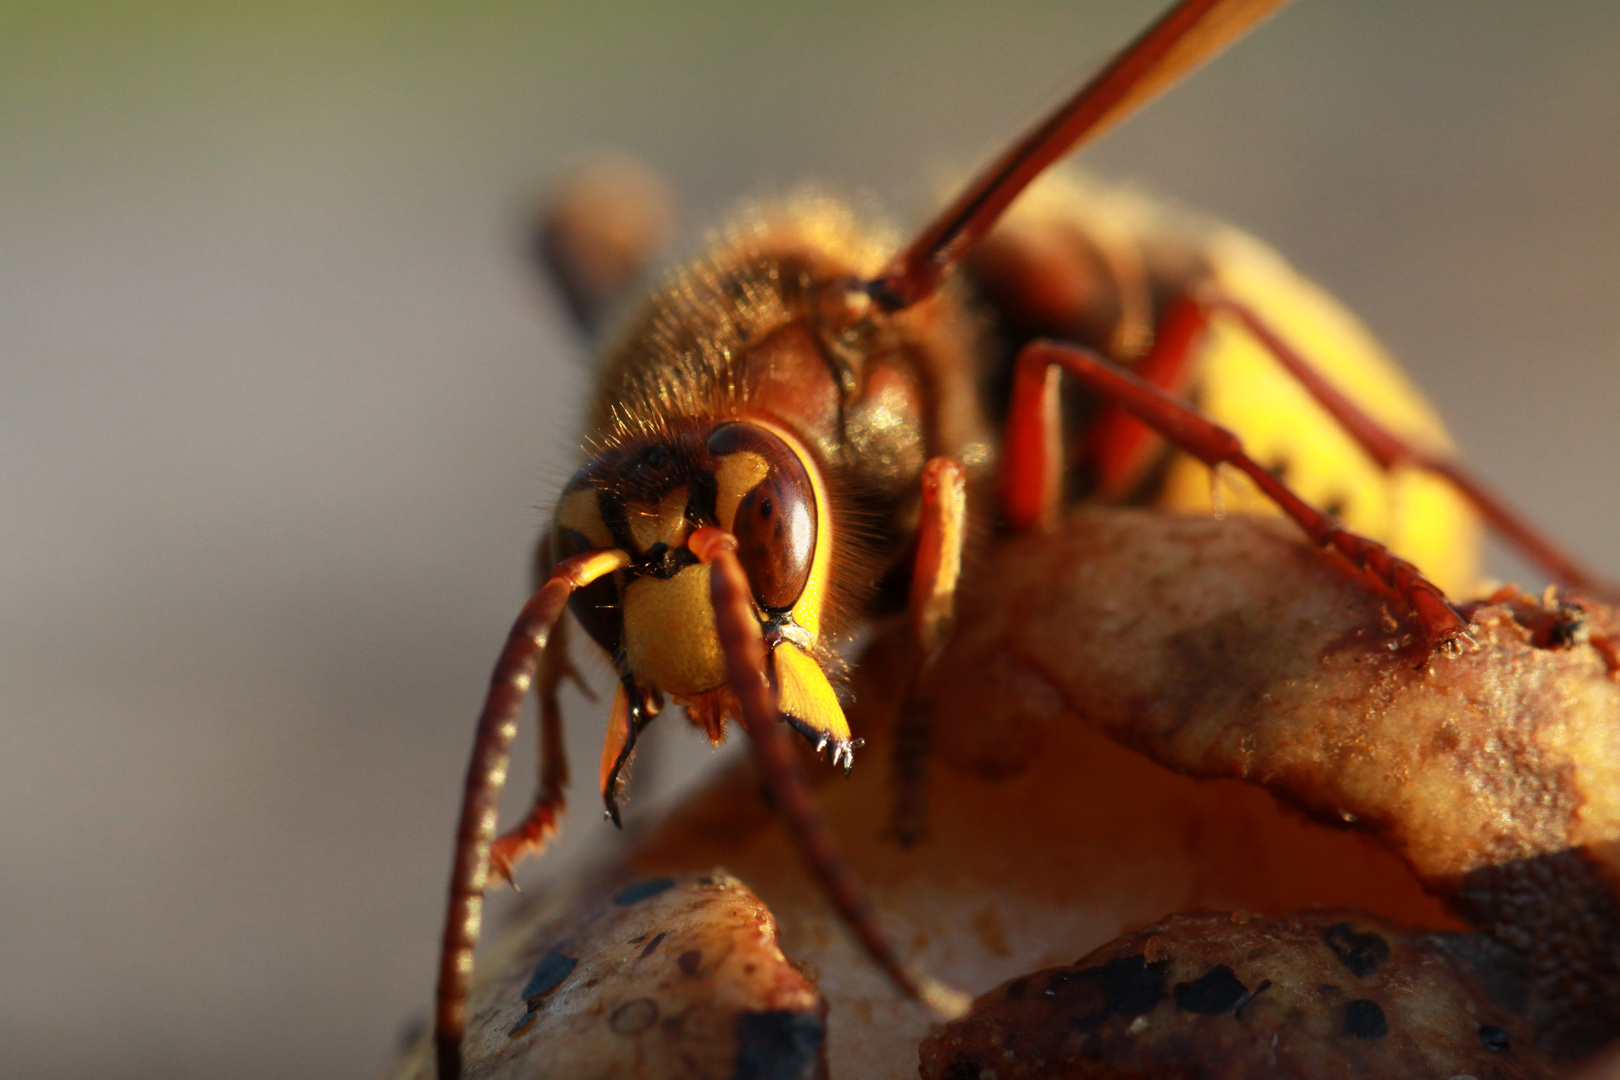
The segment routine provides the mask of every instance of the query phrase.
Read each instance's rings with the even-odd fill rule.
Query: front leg
[[[539,781],[533,805],[523,821],[497,838],[492,845],[490,855],[491,874],[512,884],[514,867],[525,857],[540,854],[557,829],[560,817],[566,806],[565,793],[568,781],[568,771],[558,691],[565,678],[579,678],[567,655],[566,626],[566,619],[559,621],[553,630],[549,647],[541,657],[537,691],[539,718]]]
[[[929,460],[922,472],[922,507],[909,601],[909,625],[917,655],[894,735],[893,768],[896,790],[892,819],[894,832],[907,847],[921,835],[926,825],[925,799],[929,704],[921,693],[921,684],[946,641],[954,613],[955,594],[960,573],[966,514],[965,475],[962,465],[952,459],[941,457]]]

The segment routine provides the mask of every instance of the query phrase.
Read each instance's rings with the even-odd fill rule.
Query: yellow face
[[[686,546],[696,528],[715,525],[737,537],[737,555],[751,583],[756,614],[770,655],[768,668],[783,714],[819,746],[830,747],[834,761],[847,760],[851,745],[847,721],[818,660],[833,545],[826,491],[813,459],[794,435],[766,421],[734,421],[609,451],[581,469],[558,502],[554,551],[559,558],[589,549],[620,549],[630,558],[627,568],[577,591],[570,605],[580,623],[612,658],[625,689],[623,709],[616,705],[603,761],[604,794],[608,794],[656,695],[670,695],[715,735],[726,717],[725,669],[709,592],[709,569]]]

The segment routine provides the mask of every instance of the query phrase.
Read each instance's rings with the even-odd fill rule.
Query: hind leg
[[[1065,372],[1210,467],[1228,465],[1245,474],[1318,544],[1339,553],[1412,610],[1428,648],[1451,648],[1466,635],[1467,624],[1450,605],[1441,590],[1381,544],[1344,530],[1331,518],[1314,509],[1245,452],[1237,436],[1202,417],[1189,406],[1131,372],[1080,347],[1037,340],[1024,348],[1017,359],[1011,411],[1003,447],[1002,492],[1004,515],[1014,527],[1033,528],[1055,519],[1061,490],[1061,427],[1057,396],[1059,375]]]
[[[1330,383],[1304,356],[1290,346],[1253,308],[1233,299],[1215,294],[1202,304],[1206,315],[1225,313],[1238,320],[1253,336],[1384,470],[1413,466],[1430,471],[1450,482],[1492,528],[1555,580],[1609,603],[1620,602],[1620,589],[1590,572],[1453,458],[1428,452],[1386,428]]]

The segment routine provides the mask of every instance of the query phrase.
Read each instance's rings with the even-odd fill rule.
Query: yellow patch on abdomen
[[[1447,482],[1419,469],[1398,469],[1387,475],[1251,334],[1229,317],[1216,316],[1195,377],[1201,412],[1239,435],[1250,455],[1266,467],[1280,467],[1283,480],[1317,509],[1333,510],[1348,529],[1383,543],[1414,564],[1455,598],[1467,595],[1477,584],[1479,568],[1479,523],[1470,506]],[[1439,418],[1360,322],[1325,292],[1299,276],[1268,248],[1231,230],[1212,238],[1207,249],[1222,289],[1250,306],[1327,380],[1391,432],[1425,450],[1450,453],[1452,443]],[[1169,509],[1206,513],[1211,509],[1208,468],[1184,454],[1173,462],[1160,502]],[[1277,508],[1246,480],[1233,472],[1234,483],[1222,487],[1227,510],[1244,513],[1277,513]]]

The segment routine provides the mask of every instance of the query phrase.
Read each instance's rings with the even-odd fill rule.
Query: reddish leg
[[[1153,461],[1163,441],[1149,428],[1132,417],[1124,408],[1114,405],[1105,407],[1087,432],[1084,456],[1097,472],[1097,495],[1104,500],[1119,500],[1129,495]],[[1208,317],[1202,306],[1189,296],[1178,297],[1171,305],[1154,334],[1151,351],[1132,369],[1139,378],[1169,393],[1181,394],[1187,386],[1208,326]]]
[[[765,649],[746,576],[736,555],[736,538],[716,526],[707,526],[694,531],[688,541],[689,550],[711,567],[710,592],[730,688],[737,696],[742,719],[765,784],[774,803],[834,907],[868,955],[906,996],[921,1001],[947,1020],[963,1014],[971,1002],[967,995],[913,972],[897,954],[889,937],[882,931],[863,886],[849,866],[819,808],[773,702],[765,668]]]
[[[1337,551],[1404,602],[1417,618],[1425,642],[1431,647],[1449,646],[1466,635],[1467,624],[1450,606],[1442,592],[1412,566],[1378,543],[1345,531],[1333,520],[1310,506],[1244,452],[1237,436],[1199,415],[1196,411],[1131,372],[1078,347],[1038,340],[1025,347],[1018,357],[1002,465],[1006,517],[1017,528],[1022,521],[1050,522],[1058,510],[1061,435],[1057,404],[1057,371],[1066,371],[1096,393],[1155,429],[1174,445],[1210,466],[1229,465],[1244,473],[1318,544]],[[1035,491],[1049,501],[1044,506],[1014,505],[1013,499],[1027,499]]]
[[[1061,506],[1064,453],[1057,367],[1045,372],[1046,385],[1016,379],[1004,439],[1004,456],[1024,463],[1016,470],[1003,468],[1001,475],[1003,515],[1014,531],[1050,528]],[[1097,495],[1106,501],[1125,498],[1139,481],[1162,444],[1161,437],[1119,403],[1106,403],[1085,436],[1084,459],[1097,471]],[[1132,369],[1137,378],[1166,392],[1179,392],[1188,383],[1209,323],[1205,309],[1189,295],[1176,298],[1155,332],[1152,350]],[[1036,424],[1019,423],[1015,418],[1037,417]]]
[[[513,626],[497,662],[480,719],[466,776],[440,961],[435,1013],[435,1043],[439,1080],[454,1080],[461,1074],[460,1048],[466,1022],[466,1002],[471,979],[473,950],[480,932],[482,898],[490,867],[490,848],[495,833],[499,796],[504,785],[511,743],[514,737],[522,703],[557,622],[574,590],[630,564],[629,555],[619,550],[595,550],[558,562],[547,581],[524,606]]]
[[[1214,296],[1206,301],[1206,311],[1229,313],[1241,323],[1384,470],[1413,465],[1433,472],[1450,481],[1492,527],[1555,580],[1608,603],[1620,603],[1620,588],[1592,574],[1453,459],[1434,456],[1410,444],[1382,426],[1323,378],[1306,359],[1290,347],[1252,308],[1229,298]]]
[[[966,519],[965,473],[961,464],[951,458],[939,457],[926,462],[921,475],[922,498],[917,556],[914,561],[909,603],[909,619],[913,637],[929,663],[941,648],[953,617],[955,593],[960,572]]]
[[[490,869],[494,877],[513,883],[512,871],[523,858],[540,854],[551,837],[556,833],[559,819],[566,806],[565,793],[568,781],[568,770],[557,691],[565,678],[577,676],[567,657],[566,620],[559,620],[553,629],[548,645],[540,658],[538,691],[539,721],[539,781],[534,802],[525,820],[495,840],[490,851]]]
[[[943,457],[930,460],[922,471],[922,503],[917,554],[914,561],[909,604],[910,630],[919,655],[896,727],[892,763],[896,788],[892,819],[894,830],[903,845],[911,845],[925,830],[925,795],[929,705],[919,694],[919,686],[945,643],[953,617],[956,587],[960,572],[966,517],[965,474],[959,462]]]
[[[597,698],[568,657],[567,619],[558,620],[540,660],[537,694],[538,710],[538,780],[535,799],[524,821],[495,840],[491,850],[491,873],[515,886],[511,871],[526,857],[539,855],[556,831],[566,806],[565,793],[569,778],[558,693],[563,681],[571,679],[590,702]],[[549,579],[554,563],[551,532],[547,531],[536,546],[534,568],[537,587]]]

